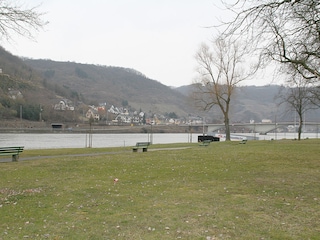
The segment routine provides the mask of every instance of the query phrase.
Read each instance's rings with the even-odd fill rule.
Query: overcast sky
[[[181,86],[191,84],[196,74],[195,71],[196,63],[194,56],[201,43],[209,41],[216,33],[215,29],[206,27],[218,24],[218,18],[225,18],[229,14],[220,8],[219,0],[90,0],[19,0],[30,7],[40,5],[38,11],[47,13],[42,18],[50,23],[43,30],[35,35],[35,40],[18,37],[14,37],[14,42],[2,42],[3,47],[14,55],[36,59],[49,59],[57,61],[69,61],[83,63],[132,68],[142,73],[151,79],[156,80],[168,86]],[[248,85],[263,85],[268,84],[267,80],[248,83]]]

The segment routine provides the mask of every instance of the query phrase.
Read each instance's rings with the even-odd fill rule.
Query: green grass
[[[238,144],[234,142],[216,142],[207,147],[201,147],[196,144],[153,145],[150,149],[187,146],[191,147],[183,150],[174,150],[150,151],[146,153],[132,153],[130,148],[92,149],[25,150],[21,158],[41,155],[54,157],[15,162],[0,163],[0,239],[154,239],[316,239],[320,239],[320,179],[319,140],[311,140],[295,141],[283,140],[281,141],[250,141],[246,144]],[[71,154],[109,152],[114,154],[87,156],[67,156]],[[114,184],[114,178],[118,178],[119,182]]]

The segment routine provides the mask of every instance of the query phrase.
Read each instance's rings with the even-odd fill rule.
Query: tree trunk
[[[230,131],[229,118],[227,112],[225,115],[225,122],[224,120],[225,124],[225,129],[226,133],[225,131],[226,137],[226,141],[230,141],[231,139],[230,135]]]
[[[301,140],[301,136],[303,124],[303,120],[302,115],[299,115],[299,121],[298,136],[298,140]]]

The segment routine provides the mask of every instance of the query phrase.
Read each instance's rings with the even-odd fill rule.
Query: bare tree
[[[198,63],[198,72],[199,78],[195,80],[194,88],[192,93],[192,97],[197,107],[206,111],[211,110],[214,106],[218,106],[223,115],[226,132],[226,140],[230,140],[230,122],[229,115],[231,98],[235,88],[239,83],[247,79],[255,73],[258,68],[258,64],[248,69],[244,68],[244,59],[246,55],[246,51],[245,48],[241,48],[236,42],[231,39],[221,38],[217,38],[213,43],[211,49],[207,44],[202,44],[195,57]]]
[[[230,0],[226,1],[222,0],[227,8],[237,15],[232,22],[226,23],[227,27],[225,34],[229,34],[246,39],[246,43],[251,46],[254,50],[258,50],[263,55],[277,62],[288,65],[291,65],[293,69],[303,76],[309,82],[319,82],[320,76],[320,72],[319,68],[320,62],[320,0],[262,0],[258,1],[246,0],[235,0],[230,5]]]
[[[37,7],[26,8],[22,5],[18,5],[15,1],[5,0],[0,0],[0,38],[3,39],[10,40],[13,34],[17,34],[29,38],[33,38],[33,31],[38,31],[47,23],[41,20],[43,13],[36,12]]]
[[[315,105],[318,101],[313,93],[313,87],[305,81],[305,80],[297,71],[294,75],[293,73],[291,77],[288,81],[288,87],[282,88],[280,93],[278,97],[280,100],[279,104],[286,104],[289,110],[293,110],[298,116],[299,121],[298,134],[298,140],[301,140],[301,136],[305,113],[309,110],[319,108]]]

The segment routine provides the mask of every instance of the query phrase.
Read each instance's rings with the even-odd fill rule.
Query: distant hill
[[[179,92],[154,80],[148,78],[141,73],[133,69],[119,67],[91,65],[68,62],[58,62],[47,60],[37,60],[25,59],[24,63],[39,72],[44,80],[46,85],[51,87],[58,86],[61,88],[61,92],[65,92],[72,91],[79,100],[92,104],[107,103],[108,106],[114,105],[121,106],[125,103],[132,108],[149,112],[157,112],[166,113],[174,112],[179,116],[183,116],[193,111],[187,104],[187,97]]]
[[[123,106],[132,110],[141,110],[150,115],[154,113],[159,114],[175,113],[175,116],[187,118],[194,116],[204,117],[211,122],[223,122],[222,116],[218,108],[205,113],[192,107],[192,102],[189,97],[192,87],[191,85],[174,88],[166,86],[155,80],[150,79],[143,74],[133,69],[110,66],[103,66],[70,62],[58,62],[50,60],[37,60],[15,57],[0,46],[0,68],[2,72],[0,76],[0,119],[20,118],[19,111],[23,110],[23,117],[28,116],[28,119],[38,121],[40,116],[47,122],[62,121],[72,121],[76,122],[79,116],[83,116],[89,105],[97,105],[101,103],[107,103],[107,108],[113,105],[119,107]],[[251,86],[238,87],[231,101],[231,122],[247,122],[252,120],[260,123],[262,119],[279,120],[292,120],[292,113],[286,111],[285,106],[277,107],[274,98],[277,94],[280,87],[275,85],[261,87]],[[62,99],[69,99],[77,109],[72,113],[55,111],[52,106]],[[318,110],[307,113],[307,121],[317,121],[320,115]]]
[[[0,119],[6,119],[19,118],[21,109],[24,116],[28,116],[32,119],[39,119],[40,107],[44,99],[47,101],[56,101],[55,93],[43,87],[41,80],[41,76],[32,68],[23,62],[21,58],[14,56],[0,47],[0,67],[1,71],[0,78]],[[33,114],[37,116],[30,116]]]
[[[231,104],[230,116],[231,122],[248,122],[253,119],[256,122],[260,122],[264,119],[268,119],[274,122],[277,121],[294,121],[294,112],[289,110],[285,104],[278,106],[276,97],[279,93],[281,86],[277,85],[268,85],[264,86],[242,86],[237,88],[232,97]],[[316,110],[310,111],[306,113],[306,121],[319,121],[320,117],[320,109]],[[216,106],[208,115],[213,117],[212,121],[222,122],[222,118],[219,110]],[[183,87],[176,88],[176,90],[183,94],[188,95],[192,92],[192,85],[182,86]]]
[[[232,96],[230,114],[230,118],[231,122],[249,122],[251,119],[257,122],[261,122],[263,118],[264,119],[274,119],[274,115],[277,108],[276,103],[274,99],[277,94],[279,90],[279,86],[273,85],[275,86],[269,86],[260,87],[252,86],[248,86],[238,87]],[[213,119],[217,122],[223,121],[220,111],[217,106],[209,112],[213,116],[217,116]],[[183,86],[176,89],[178,91],[183,94],[188,95],[192,92],[192,85],[187,86]]]

